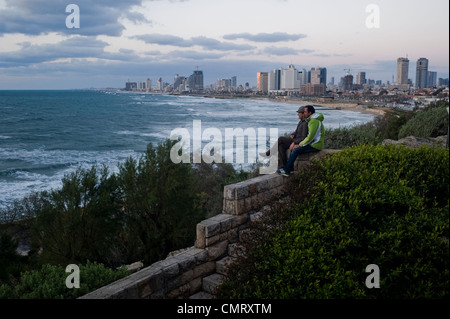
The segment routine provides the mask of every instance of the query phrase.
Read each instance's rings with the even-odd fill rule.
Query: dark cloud
[[[142,14],[131,11],[133,6],[140,5],[143,0],[130,0],[126,1],[112,0],[97,0],[93,1],[83,0],[78,0],[74,2],[80,8],[80,28],[74,28],[70,29],[66,27],[66,18],[71,14],[66,12],[66,7],[70,2],[55,0],[5,0],[7,8],[0,11],[0,34],[13,33],[23,33],[29,35],[36,35],[54,32],[62,34],[99,35],[120,36],[125,27],[117,20],[122,17],[134,22],[149,22]]]
[[[223,38],[227,40],[233,40],[242,39],[254,42],[267,42],[272,43],[288,41],[294,41],[308,37],[303,34],[290,34],[283,32],[276,32],[274,33],[260,33],[256,34],[244,33],[240,33],[224,35]]]
[[[105,47],[109,46],[106,42],[90,37],[74,37],[62,41],[58,43],[50,44],[32,44],[28,42],[20,43],[22,49],[12,52],[4,52],[0,53],[0,68],[8,68],[20,66],[29,66],[35,64],[55,61],[61,59],[75,59],[98,58],[100,59],[125,61],[131,59],[135,60],[138,59],[133,50],[122,49],[115,53],[105,52]]]

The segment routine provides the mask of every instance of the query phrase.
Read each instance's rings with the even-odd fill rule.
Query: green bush
[[[433,107],[421,112],[417,113],[417,115],[400,128],[399,133],[399,139],[408,136],[412,136],[424,138],[435,137],[449,134],[448,133],[448,129],[449,121],[448,113],[446,107]]]
[[[0,285],[0,299],[74,299],[128,275],[128,273],[125,268],[120,268],[115,271],[100,264],[88,262],[86,265],[80,265],[79,270],[80,288],[68,288],[66,285],[66,279],[72,272],[66,272],[65,267],[47,264],[42,266],[40,270],[36,270],[24,272],[16,285]]]
[[[397,110],[394,109],[387,112],[382,116],[375,117],[374,124],[376,128],[376,135],[379,140],[383,140],[388,139],[398,140],[399,136],[399,132],[402,126],[406,124],[408,121],[414,117],[415,113],[411,111],[407,111]]]
[[[94,166],[90,169],[79,169],[72,173],[65,176],[62,181],[63,185],[61,189],[53,190],[49,192],[42,192],[30,197],[22,202],[23,211],[27,210],[27,216],[32,236],[32,247],[34,251],[43,250],[39,257],[42,263],[62,264],[79,263],[84,263],[88,260],[93,260],[112,265],[116,263],[114,253],[112,249],[120,231],[123,218],[120,209],[116,183],[114,175],[111,176],[106,168],[99,169]]]
[[[349,148],[315,163],[313,167],[301,174],[299,187],[292,192],[298,195],[295,204],[286,209],[283,216],[291,216],[289,222],[273,227],[265,225],[265,231],[270,230],[252,250],[245,249],[248,255],[232,268],[230,279],[220,288],[220,298],[310,298],[314,299],[331,298],[387,298],[391,299],[430,298],[443,298],[449,296],[449,155],[446,149],[424,147],[417,149],[395,146],[372,146],[368,145]],[[364,283],[368,275],[365,270],[370,263],[380,267],[380,289],[368,289]]]
[[[336,129],[326,129],[325,136],[324,147],[327,149],[342,149],[350,146],[366,144],[373,144],[381,142],[381,140],[377,138],[376,132],[376,128],[373,122],[372,122],[361,125],[355,126],[348,128],[345,127]]]
[[[169,252],[178,249],[193,245],[195,238],[195,225],[203,219],[205,214],[203,198],[196,190],[197,178],[191,165],[183,163],[175,164],[170,158],[170,151],[175,142],[168,140],[155,148],[150,144],[145,154],[138,160],[131,158],[119,166],[120,171],[118,175],[119,189],[123,202],[123,212],[126,218],[125,229],[122,238],[126,252],[130,260],[141,260],[147,265],[166,257]]]

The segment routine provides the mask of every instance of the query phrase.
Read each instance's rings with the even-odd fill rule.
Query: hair
[[[313,113],[315,113],[315,109],[314,106],[310,105],[306,105],[305,108],[306,109],[308,109],[308,112]]]

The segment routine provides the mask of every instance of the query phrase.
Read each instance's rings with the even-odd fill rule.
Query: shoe
[[[287,177],[290,175],[286,173],[283,168],[280,169],[279,170],[278,168],[277,173],[283,176]]]

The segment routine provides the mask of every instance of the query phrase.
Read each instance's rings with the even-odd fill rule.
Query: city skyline
[[[26,0],[20,1],[0,0],[0,89],[53,89],[99,87],[122,87],[127,79],[152,79],[154,83],[160,78],[170,83],[176,74],[188,76],[196,69],[203,70],[205,86],[214,83],[219,78],[237,77],[240,85],[249,82],[251,86],[256,86],[256,74],[293,65],[298,69],[326,68],[328,80],[334,77],[337,82],[350,70],[355,77],[360,72],[366,72],[366,79],[397,82],[397,58],[409,57],[409,79],[416,83],[416,61],[423,57],[429,61],[428,70],[436,72],[438,78],[449,78],[449,13],[449,3],[445,0],[432,0],[425,6],[419,1],[397,1],[325,0],[319,3],[312,3],[299,0],[248,0],[244,1],[192,0],[158,0],[98,1],[93,4],[86,0],[73,1],[79,9],[79,29],[76,24],[76,11],[67,10],[67,4],[57,0]]]

